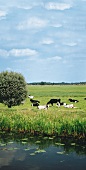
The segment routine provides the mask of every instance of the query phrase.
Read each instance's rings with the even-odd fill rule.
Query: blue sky
[[[86,82],[86,0],[28,0],[0,0],[0,72],[8,70],[9,71],[13,71],[17,72],[22,73],[27,83],[44,81],[49,82]]]

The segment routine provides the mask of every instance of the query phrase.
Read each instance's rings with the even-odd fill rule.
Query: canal
[[[27,134],[16,134],[0,132],[0,170],[65,170],[77,170],[75,169],[82,170],[86,170],[86,146],[85,139],[81,139],[63,138],[64,137],[59,138],[54,136],[53,137],[39,136],[30,136]]]

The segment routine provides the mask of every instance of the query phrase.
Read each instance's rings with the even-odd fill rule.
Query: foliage
[[[24,77],[19,73],[13,72],[9,72],[8,71],[0,73],[0,103],[3,103],[9,107],[9,108],[13,106],[19,105],[21,104],[21,100],[22,101],[26,98],[27,94],[26,83]]]
[[[76,82],[74,83],[70,82],[72,83],[62,82],[57,83],[53,82],[46,82],[40,81],[42,82],[35,82],[29,83],[27,84],[34,85],[86,85],[86,82]]]

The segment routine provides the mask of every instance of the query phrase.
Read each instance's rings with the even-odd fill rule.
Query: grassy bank
[[[28,132],[34,134],[56,135],[61,136],[70,136],[85,137],[86,133],[86,100],[84,100],[84,99],[86,92],[86,86],[79,86],[73,85],[75,86],[70,85],[72,86],[28,86],[28,90],[30,94],[34,96],[34,99],[36,99],[40,100],[40,104],[46,104],[49,100],[51,98],[61,98],[62,101],[67,103],[69,104],[68,98],[72,98],[80,100],[79,101],[79,102],[74,104],[76,108],[68,109],[70,108],[65,108],[62,106],[58,108],[55,103],[54,107],[50,106],[48,110],[39,110],[35,107],[32,107],[29,98],[27,98],[24,105],[17,106],[10,109],[5,106],[2,104],[0,104],[0,130],[4,130],[18,132]]]

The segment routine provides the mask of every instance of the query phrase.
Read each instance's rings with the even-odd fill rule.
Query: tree
[[[1,72],[0,75],[0,103],[4,103],[6,105],[10,108],[13,106],[20,105],[23,100],[25,100],[25,99],[27,96],[27,92],[26,83],[24,77],[23,78],[22,74],[14,72],[10,71],[12,72],[4,71],[6,72]]]

